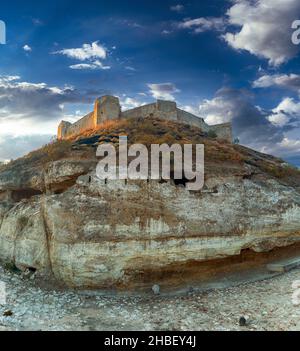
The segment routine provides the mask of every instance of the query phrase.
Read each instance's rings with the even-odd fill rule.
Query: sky
[[[293,32],[292,23],[300,18],[300,0],[163,0],[87,0],[83,1],[55,0],[39,2],[32,0],[12,0],[1,3],[0,16],[6,27],[6,44],[0,45],[0,160],[14,159],[49,142],[56,134],[57,126],[61,119],[73,122],[92,110],[93,101],[99,96],[107,94],[119,96],[124,110],[152,102],[156,99],[175,100],[181,108],[203,117],[209,125],[232,121],[235,136],[242,144],[263,152],[278,156],[300,167],[300,46],[292,42]]]

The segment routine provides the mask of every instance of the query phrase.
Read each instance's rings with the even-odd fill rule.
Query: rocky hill
[[[109,122],[77,138],[52,143],[0,168],[0,258],[4,265],[18,269],[36,271],[38,276],[47,278],[71,287],[86,288],[121,289],[125,290],[150,288],[155,283],[166,287],[182,285],[218,270],[227,268],[239,257],[244,257],[250,263],[256,260],[255,252],[262,254],[284,246],[297,247],[300,240],[300,172],[277,158],[219,140],[195,127],[152,118]],[[128,135],[129,143],[157,144],[168,143],[203,143],[205,147],[205,188],[197,192],[188,192],[183,184],[176,181],[99,181],[95,176],[97,146],[102,143],[117,143],[119,135]]]

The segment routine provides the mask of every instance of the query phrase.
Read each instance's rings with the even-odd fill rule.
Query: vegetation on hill
[[[300,183],[300,171],[290,165],[286,164],[283,160],[267,155],[263,154],[240,145],[231,144],[223,140],[216,139],[214,135],[204,133],[201,129],[180,123],[152,118],[129,119],[116,121],[108,121],[95,130],[88,131],[78,137],[62,141],[55,141],[50,143],[39,149],[32,152],[27,155],[8,164],[0,166],[0,171],[12,169],[16,169],[23,166],[28,167],[44,166],[49,162],[58,160],[72,158],[85,159],[95,158],[96,151],[96,147],[100,144],[109,142],[118,145],[118,137],[122,135],[127,135],[129,144],[140,143],[150,147],[151,144],[161,144],[165,143],[170,144],[178,143],[182,145],[187,144],[205,144],[205,152],[206,174],[229,175],[245,171],[246,166],[252,166],[256,171],[278,179],[285,183],[298,187]]]

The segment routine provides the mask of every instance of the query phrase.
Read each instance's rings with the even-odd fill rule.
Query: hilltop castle
[[[230,123],[215,125],[211,126],[205,123],[204,119],[182,110],[178,108],[176,102],[159,100],[154,103],[142,106],[126,111],[122,111],[119,99],[113,96],[104,96],[96,100],[94,107],[94,111],[88,114],[73,124],[65,121],[61,122],[58,128],[58,140],[64,140],[79,135],[85,131],[95,129],[99,125],[108,120],[115,120],[129,118],[139,118],[154,117],[179,122],[193,126],[199,127],[204,132],[214,132],[218,138],[232,142],[232,127]]]

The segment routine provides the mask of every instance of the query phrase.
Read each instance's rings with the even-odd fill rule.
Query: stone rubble
[[[151,292],[147,295],[142,296],[104,296],[99,293],[94,294],[63,290],[51,290],[47,288],[38,286],[35,280],[25,279],[21,276],[4,270],[0,267],[0,280],[6,283],[7,305],[0,305],[0,330],[67,331],[71,330],[84,331],[92,330],[105,331],[136,331],[141,330],[152,331],[205,331],[209,330],[218,331],[248,331],[262,330],[291,331],[300,330],[300,306],[296,307],[292,302],[292,283],[300,278],[300,268],[289,273],[271,279],[224,289],[201,292],[191,292],[182,296],[154,296]],[[239,326],[240,316],[247,316],[247,322],[245,326]]]

